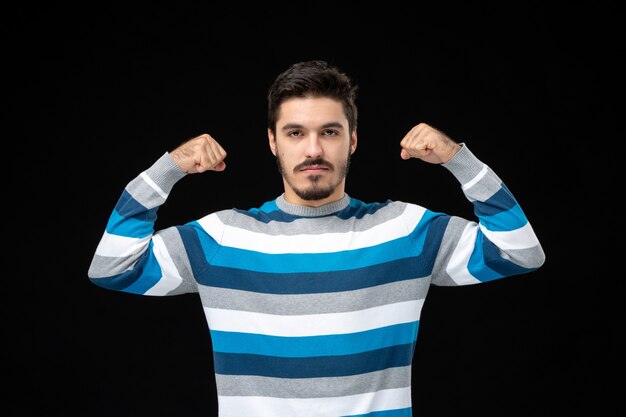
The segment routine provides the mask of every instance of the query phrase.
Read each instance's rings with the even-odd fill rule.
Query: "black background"
[[[345,189],[352,196],[367,201],[406,200],[452,214],[474,216],[452,175],[439,167],[399,159],[399,141],[412,126],[424,120],[466,144],[503,179],[521,203],[547,254],[545,266],[533,273],[476,286],[432,289],[423,309],[413,368],[414,416],[555,416],[577,412],[610,417],[624,408],[616,384],[621,380],[623,347],[621,242],[624,222],[618,197],[623,186],[617,175],[623,150],[622,106],[623,8],[617,1],[580,4],[528,2],[442,3],[411,5],[301,2],[258,4],[258,12],[241,3],[191,5],[86,3],[83,7],[23,6],[5,11],[3,18],[4,118],[7,221],[3,325],[8,412],[14,416],[215,416],[217,408],[209,336],[199,300],[193,296],[142,297],[103,290],[87,281],[88,267],[109,215],[127,182],[185,139],[208,132],[228,151],[226,172],[189,176],[179,183],[159,213],[158,228],[190,221],[216,209],[256,207],[282,193],[282,183],[267,145],[265,92],[275,76],[295,61],[322,58],[346,70],[359,86],[359,143]]]

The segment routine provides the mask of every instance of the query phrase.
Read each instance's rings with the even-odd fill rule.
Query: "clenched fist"
[[[400,155],[402,159],[417,158],[429,163],[438,164],[444,163],[451,159],[459,150],[462,147],[445,134],[425,123],[420,123],[411,129],[399,143],[402,149]]]
[[[206,172],[207,170],[218,171],[222,171],[226,168],[224,160],[227,154],[218,142],[208,134],[202,134],[185,142],[169,153],[181,169],[183,171],[189,174]]]

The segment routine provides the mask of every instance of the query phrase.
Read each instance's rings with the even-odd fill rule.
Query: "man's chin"
[[[311,187],[307,189],[302,189],[294,190],[297,196],[303,200],[308,201],[317,201],[322,200],[331,196],[334,190],[329,188]]]

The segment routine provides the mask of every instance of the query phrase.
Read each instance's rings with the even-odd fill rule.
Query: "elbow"
[[[536,262],[536,268],[540,268],[541,267],[545,264],[546,258],[545,252],[541,246],[539,246],[538,251],[536,258],[537,258],[535,262]]]

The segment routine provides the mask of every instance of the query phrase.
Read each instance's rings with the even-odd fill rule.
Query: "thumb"
[[[401,158],[405,160],[410,159],[410,155],[406,150],[402,149],[400,155]]]
[[[212,170],[217,171],[224,171],[226,167],[226,165],[224,161],[220,161],[216,166],[212,168]]]

